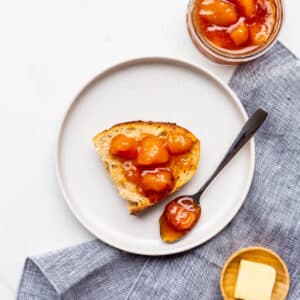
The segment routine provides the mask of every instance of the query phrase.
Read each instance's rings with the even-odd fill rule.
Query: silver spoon
[[[199,219],[201,214],[200,199],[203,193],[209,185],[215,178],[256,132],[264,122],[267,116],[267,112],[259,108],[247,121],[230,147],[215,171],[198,191],[192,195],[183,195],[171,201],[167,204],[163,213],[160,218],[160,234],[163,241],[170,243],[174,243],[183,237],[195,226]]]

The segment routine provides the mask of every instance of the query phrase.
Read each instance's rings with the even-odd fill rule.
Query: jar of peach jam
[[[283,4],[283,0],[190,0],[187,13],[187,25],[189,33],[193,42],[200,51],[208,58],[218,63],[225,64],[236,64],[246,62],[254,59],[262,55],[271,48],[276,41],[277,37],[282,26],[284,10]]]

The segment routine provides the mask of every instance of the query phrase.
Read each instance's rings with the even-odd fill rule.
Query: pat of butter
[[[271,300],[272,291],[274,286],[276,276],[276,272],[274,268],[268,265],[260,263],[253,262],[245,260],[241,260],[238,275],[234,296],[241,299],[248,300]]]

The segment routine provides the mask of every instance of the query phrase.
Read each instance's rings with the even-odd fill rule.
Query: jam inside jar
[[[202,53],[214,60],[221,63],[237,63],[251,60],[263,53],[275,40],[281,27],[283,15],[283,5],[281,0],[191,0],[188,11],[187,20],[189,32],[194,43]]]

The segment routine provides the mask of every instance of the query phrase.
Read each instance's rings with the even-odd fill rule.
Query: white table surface
[[[59,124],[65,110],[72,98],[89,79],[105,68],[115,63],[132,58],[146,56],[168,56],[183,59],[208,68],[226,82],[233,72],[233,67],[215,65],[201,56],[190,41],[185,25],[185,11],[188,0],[160,0],[144,1],[138,0],[114,1],[92,0],[40,1],[36,0],[20,1],[13,0],[8,1],[0,0],[0,82],[0,130],[1,134],[0,177],[1,181],[0,222],[1,249],[0,254],[0,299],[14,299],[25,258],[34,255],[76,244],[94,238],[74,218],[63,200],[57,185],[54,167],[54,145]],[[300,0],[286,0],[286,22],[279,39],[296,54],[300,56],[299,19]]]

